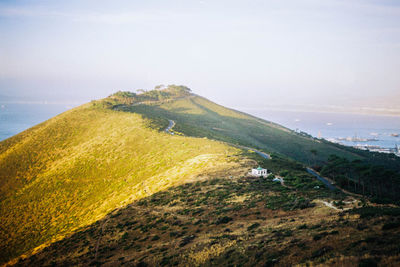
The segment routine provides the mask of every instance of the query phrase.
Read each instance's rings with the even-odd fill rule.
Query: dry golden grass
[[[206,139],[211,138],[227,142],[240,143],[282,153],[306,162],[311,148],[320,147],[319,154],[337,152],[347,154],[352,152],[327,144],[317,143],[311,138],[283,131],[280,126],[219,106],[203,98],[191,95],[183,98],[152,101],[147,105],[124,102],[127,106],[118,105],[118,99],[108,99],[91,103],[69,111],[0,143],[0,263],[25,253],[28,259],[17,263],[24,265],[94,265],[115,266],[124,263],[158,265],[228,265],[260,266],[277,263],[286,266],[296,263],[320,264],[355,263],[371,256],[364,251],[387,256],[392,248],[396,252],[381,262],[390,265],[397,261],[398,248],[390,243],[400,234],[397,228],[388,232],[382,227],[387,223],[392,228],[398,218],[387,217],[364,219],[349,211],[342,211],[328,203],[345,199],[343,194],[328,191],[298,163],[276,154],[272,160],[261,160],[256,154],[238,150],[226,144]],[[286,171],[285,188],[269,179],[244,178],[249,168],[257,165],[255,160],[278,175]],[[157,131],[168,124],[168,119],[176,120],[175,133],[182,132],[186,137]],[[114,111],[110,108],[120,108],[134,113]],[[347,208],[360,203],[348,201]],[[355,256],[347,256],[348,249],[353,252]],[[192,138],[186,136],[201,136],[206,138]]]
[[[220,243],[214,244],[209,247],[205,247],[201,250],[200,251],[196,251],[194,247],[193,251],[189,252],[187,258],[189,259],[185,259],[188,263],[190,265],[198,266],[203,264],[211,259],[219,256],[229,248],[235,245],[236,245],[237,241],[235,240],[231,240],[233,241],[228,241],[224,243]]]
[[[77,229],[96,221],[112,210],[134,200],[185,182],[200,174],[215,170],[235,168],[234,159],[226,156],[234,156],[238,150],[217,142],[204,139],[174,136],[147,128],[148,123],[140,115],[97,108],[88,104],[64,113],[22,133],[0,144],[0,192],[2,196],[0,210],[1,218],[0,239],[1,261],[6,261],[39,245],[59,239]]]

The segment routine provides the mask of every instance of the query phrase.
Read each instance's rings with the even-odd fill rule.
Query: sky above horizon
[[[309,104],[346,106],[363,105],[386,107],[400,107],[400,2],[395,0],[315,0],[183,1],[120,1],[89,0],[50,1],[0,1],[0,97],[11,97],[47,100],[84,101],[104,97],[118,90],[150,89],[159,84],[182,84],[192,88],[194,92],[222,104],[235,107],[262,107],[266,105],[298,105]]]

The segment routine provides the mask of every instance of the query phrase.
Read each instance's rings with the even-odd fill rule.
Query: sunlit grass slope
[[[277,152],[307,164],[313,164],[317,161],[323,161],[333,154],[339,155],[352,159],[360,159],[364,158],[363,152],[337,145],[321,140],[317,140],[309,136],[299,134],[277,124],[257,118],[247,114],[226,108],[216,104],[200,96],[193,95],[188,97],[165,103],[129,106],[129,105],[116,107],[119,109],[142,114],[153,118],[162,117],[167,117],[176,121],[177,123],[175,130],[189,136],[205,137],[248,146],[271,152]],[[311,151],[315,151],[316,155]]]
[[[320,190],[316,191],[312,176],[306,173],[304,165],[315,165],[325,161],[332,154],[350,159],[357,159],[400,168],[399,160],[392,156],[371,153],[341,146],[294,132],[279,125],[216,104],[206,99],[191,93],[188,87],[171,85],[164,90],[154,90],[140,94],[120,91],[103,100],[95,101],[64,113],[0,143],[0,264],[30,251],[35,248],[70,235],[81,229],[97,223],[113,210],[134,202],[139,199],[184,183],[199,181],[201,176],[209,179],[243,175],[256,164],[254,160],[248,162],[250,157],[227,143],[238,144],[273,153],[273,159],[262,163],[270,170],[285,177],[285,183],[293,193],[290,198],[296,206],[298,190],[314,190],[321,197]],[[175,136],[161,131],[168,126],[168,120],[173,120],[177,123],[173,129]],[[299,173],[289,173],[287,162],[292,162]],[[246,195],[246,189],[239,184],[235,187]],[[223,196],[215,204],[223,206]],[[273,196],[273,192],[261,197]],[[301,197],[306,198],[310,192]]]
[[[263,178],[235,177],[223,178],[217,174],[209,176],[209,179],[188,183],[161,191],[109,213],[105,218],[79,230],[71,236],[57,242],[28,258],[19,260],[15,266],[250,266],[350,266],[400,266],[400,248],[397,241],[400,237],[399,221],[400,207],[363,207],[366,203],[356,198],[335,193],[323,188],[321,184],[305,173],[299,164],[276,157],[260,162],[275,172],[286,170],[285,186],[273,181],[271,177]]]
[[[80,227],[91,224],[112,210],[134,200],[185,182],[198,175],[220,170],[240,168],[234,155],[238,150],[224,144],[206,139],[175,136],[153,129],[155,124],[159,127],[168,126],[168,120],[150,121],[137,114],[117,111],[101,107],[96,101],[66,112],[0,143],[0,264],[51,240],[59,239]]]

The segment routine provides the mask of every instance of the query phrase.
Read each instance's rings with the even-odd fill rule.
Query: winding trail
[[[331,190],[335,190],[338,189],[338,188],[325,178],[320,176],[318,173],[309,167],[306,168],[306,169],[308,173],[309,173],[314,176],[319,180],[324,183],[327,188]],[[229,144],[231,145],[238,148],[245,149],[252,151],[256,153],[260,156],[266,159],[271,159],[271,155],[253,148],[234,144]],[[173,134],[172,128],[176,125],[175,121],[168,119],[169,123],[168,127],[164,130],[165,132],[173,135],[174,133]]]
[[[175,121],[171,120],[169,120],[169,124],[168,126],[164,131],[171,134],[174,134],[171,130],[175,125],[176,124]]]
[[[341,190],[335,186],[329,181],[326,178],[322,177],[315,171],[309,167],[306,168],[306,169],[308,173],[309,173],[314,176],[319,180],[324,183],[327,188],[334,191],[334,190],[338,189]],[[260,151],[253,148],[238,145],[234,145],[237,147],[250,150],[253,151],[262,157],[266,159],[271,159],[271,156],[268,154]],[[283,182],[283,178],[281,181],[282,185],[284,185]],[[345,193],[347,193],[346,191]]]
[[[266,159],[271,159],[271,156],[268,154],[264,152],[262,152],[252,148],[247,148],[252,151],[253,151],[262,157]]]

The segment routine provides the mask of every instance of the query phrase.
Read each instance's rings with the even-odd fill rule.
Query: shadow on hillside
[[[322,141],[316,142],[313,138],[302,136],[292,131],[284,130],[272,122],[262,120],[248,115],[248,119],[237,117],[221,115],[207,107],[196,102],[194,98],[187,101],[194,109],[201,110],[205,114],[192,114],[188,112],[192,109],[183,107],[167,109],[157,105],[145,105],[126,107],[120,110],[137,113],[149,118],[157,118],[172,119],[177,123],[173,130],[183,133],[188,136],[199,137],[205,137],[235,144],[251,147],[269,152],[276,152],[288,156],[308,165],[314,164],[316,160],[321,163],[325,162],[330,155],[334,154],[343,156],[351,159],[362,158],[364,151],[343,147]],[[314,150],[318,151],[317,160],[312,152]],[[242,116],[245,113],[237,113]]]
[[[217,178],[188,183],[165,190],[136,201],[124,207],[114,210],[98,221],[79,230],[70,236],[51,245],[34,255],[18,262],[16,266],[50,266],[100,265],[105,264],[112,266],[126,264],[130,266],[147,266],[173,265],[188,260],[180,255],[188,255],[193,247],[203,246],[207,248],[213,245],[221,246],[231,242],[232,248],[236,251],[234,244],[245,238],[254,238],[258,227],[270,227],[272,222],[279,216],[287,216],[299,210],[303,211],[314,206],[312,199],[323,196],[333,196],[328,190],[322,191],[317,191],[305,188],[304,192],[284,187],[270,179],[241,177],[236,179],[226,178]],[[280,244],[267,250],[254,251],[254,248],[247,252],[252,261],[255,252],[259,253],[257,257],[258,261],[266,262],[273,255],[282,255],[286,245]],[[236,258],[233,254],[228,254],[219,260],[226,262],[227,258]],[[279,235],[273,236],[279,241],[283,238]],[[240,262],[247,259],[236,259]],[[219,255],[208,255],[214,257]]]
[[[230,264],[240,266],[288,265],[309,260],[323,262],[332,255],[324,253],[334,251],[336,255],[361,255],[360,251],[381,257],[393,254],[399,234],[396,230],[387,231],[399,226],[389,217],[383,220],[382,215],[399,215],[399,209],[374,211],[359,209],[343,212],[338,218],[336,212],[319,214],[313,200],[323,198],[336,199],[328,190],[322,192],[309,189],[302,191],[284,187],[268,179],[242,177],[237,179],[226,178],[220,179],[211,179],[185,184],[154,194],[111,212],[102,219],[53,244],[27,259],[18,261],[17,266],[121,266],[161,266],[214,265],[225,266]],[[386,233],[383,237],[378,233],[371,232],[368,227],[370,220],[386,229]],[[361,213],[364,217],[349,221],[348,213]],[[214,254],[212,248],[220,250]],[[369,241],[365,244],[365,234]],[[364,231],[362,236],[359,231]]]
[[[147,257],[155,252],[153,248],[157,247],[157,252],[163,253],[168,250],[173,254],[177,251],[183,251],[199,234],[198,225],[215,229],[220,228],[221,233],[227,222],[232,221],[233,217],[226,217],[217,210],[230,204],[226,200],[234,194],[242,194],[267,190],[259,186],[259,179],[241,179],[237,184],[226,179],[212,179],[204,181],[185,184],[167,189],[114,210],[96,222],[79,230],[70,236],[54,243],[28,258],[19,260],[16,266],[50,266],[101,265],[108,261],[112,265],[119,265],[118,261],[129,251],[141,256],[141,258],[134,257],[129,259],[131,264],[143,264],[147,261],[152,266]],[[211,189],[203,195],[204,188]],[[236,206],[235,213],[240,213]],[[160,263],[163,257],[158,257]]]

